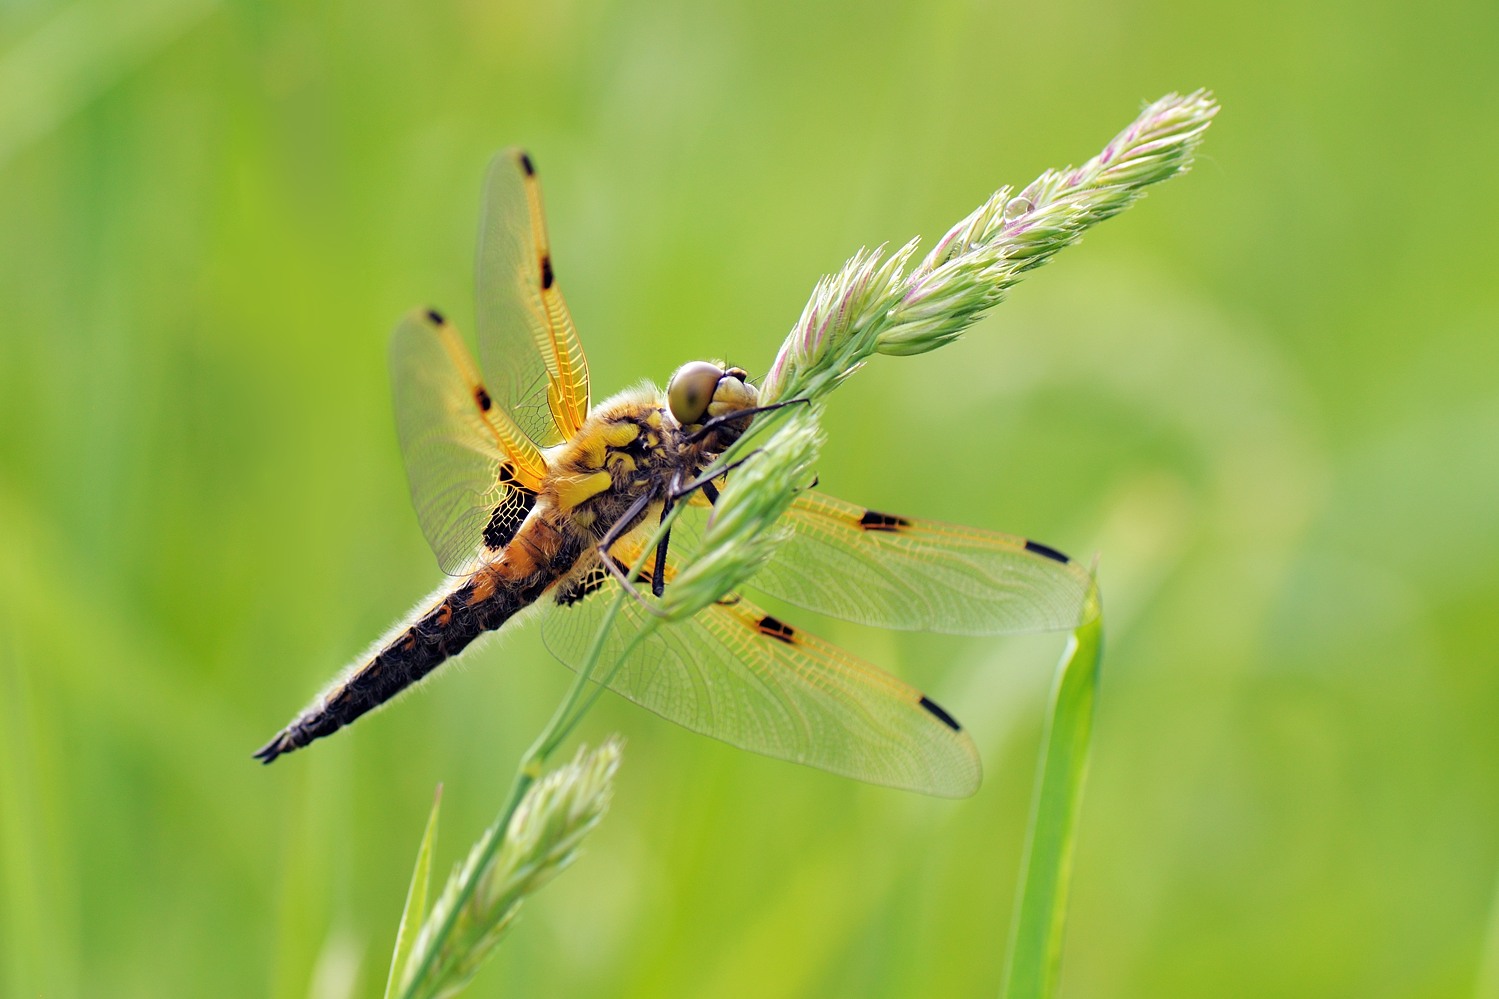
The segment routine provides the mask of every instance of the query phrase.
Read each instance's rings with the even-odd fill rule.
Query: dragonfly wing
[[[794,605],[843,620],[886,628],[958,634],[988,634],[1074,628],[1097,612],[1090,600],[1090,574],[1057,550],[1018,536],[880,513],[812,491],[800,493],[783,519],[790,532],[769,563],[746,585]]]
[[[972,739],[949,714],[914,688],[826,642],[767,615],[746,600],[712,605],[685,622],[662,623],[635,599],[626,599],[605,641],[596,674],[614,691],[684,727],[748,750],[873,783],[947,797],[967,796],[977,789],[982,773]],[[553,591],[542,629],[552,653],[574,669],[581,668],[619,588],[600,570]],[[638,559],[640,549],[616,547],[620,559]]]
[[[573,436],[585,420],[589,406],[588,366],[555,274],[534,164],[522,150],[509,150],[496,156],[490,165],[486,181],[477,258],[477,328],[480,356],[494,397],[533,441],[545,448]]]
[[[444,572],[458,575],[481,549],[499,550],[509,541],[531,508],[546,467],[540,452],[492,399],[460,337],[440,315],[430,312],[414,312],[403,319],[392,335],[390,350],[394,411],[413,504],[424,533]]]

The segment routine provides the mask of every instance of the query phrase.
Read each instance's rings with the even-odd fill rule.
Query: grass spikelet
[[[775,525],[799,491],[809,485],[822,438],[814,410],[809,406],[788,407],[783,421],[750,458],[730,476],[711,514],[698,556],[690,562],[667,590],[663,608],[671,619],[685,618],[729,593],[753,575],[772,555],[780,535]]]
[[[906,271],[918,248],[914,239],[886,257],[883,248],[856,253],[838,273],[822,278],[782,347],[762,387],[762,402],[791,398],[820,398],[873,354],[905,355],[922,353],[950,343],[1000,301],[1020,278],[1078,240],[1088,228],[1123,211],[1153,185],[1186,171],[1218,107],[1209,92],[1200,90],[1184,96],[1170,94],[1147,106],[1135,120],[1081,167],[1047,171],[1018,193],[1006,186],[950,229],[916,268]]]
[[[401,999],[435,999],[456,994],[476,972],[512,924],[522,902],[576,860],[582,839],[596,826],[608,808],[620,756],[620,743],[612,738],[591,753],[582,747],[571,762],[550,772],[531,785],[509,817],[488,829],[448,880],[416,938],[401,974]],[[493,840],[502,834],[503,838],[496,850]]]

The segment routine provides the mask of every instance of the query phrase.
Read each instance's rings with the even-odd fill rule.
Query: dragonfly
[[[747,371],[719,361],[691,361],[674,372],[664,392],[652,386],[631,388],[596,404],[591,401],[588,365],[553,266],[535,163],[525,151],[510,150],[495,157],[486,174],[476,279],[478,364],[451,322],[435,310],[413,311],[393,331],[390,349],[394,409],[413,506],[446,581],[254,756],[266,763],[332,734],[416,683],[481,637],[539,615],[547,649],[573,669],[583,669],[600,626],[609,623],[601,661],[617,661],[606,686],[671,721],[738,747],[880,785],[956,798],[974,793],[982,775],[976,744],[955,717],[920,690],[734,593],[681,620],[662,623],[654,606],[691,553],[690,535],[712,512],[728,473],[714,464],[766,410]],[[880,512],[807,488],[796,495],[780,521],[786,540],[746,587],[821,615],[875,627],[973,635],[1074,628],[1090,613],[1091,573],[1056,549],[1023,537]],[[674,504],[683,527],[650,548],[654,529]],[[606,613],[621,585],[635,598]]]

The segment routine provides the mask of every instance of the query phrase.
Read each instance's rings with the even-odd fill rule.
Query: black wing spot
[[[757,629],[763,634],[786,644],[794,644],[796,632],[792,627],[769,615],[764,615],[756,624]]]
[[[611,579],[608,571],[601,565],[595,565],[585,574],[559,590],[556,596],[556,603],[562,606],[570,606],[580,602],[603,587]]]
[[[488,412],[492,406],[492,400],[486,389],[482,385],[476,387],[474,391],[475,400],[481,411]]]
[[[434,324],[440,326],[445,325],[445,319],[437,310],[429,308],[426,313],[426,318]]]
[[[494,509],[482,535],[485,546],[491,550],[501,550],[512,541],[535,504],[536,494],[515,481],[511,467],[507,464],[502,465],[499,472],[499,481],[509,487],[509,491]]]
[[[919,705],[926,710],[954,731],[961,731],[961,726],[952,716],[939,705],[925,696],[921,696]]]
[[[897,532],[910,526],[910,522],[904,518],[867,509],[859,521],[860,526],[866,530],[872,531]]]
[[[523,152],[520,155],[520,163],[526,175],[529,177],[535,176],[535,170],[533,162],[527,153]]]
[[[1024,547],[1028,551],[1056,561],[1063,564],[1067,564],[1071,561],[1068,556],[1061,552],[1046,545],[1031,540],[1027,540]]]
[[[551,288],[554,282],[554,274],[552,265],[549,255],[541,257],[541,274],[542,288],[545,290]]]
[[[523,519],[523,516],[517,516],[517,511],[504,503],[495,508],[483,532],[483,542],[488,549],[495,551],[505,548],[514,538]]]

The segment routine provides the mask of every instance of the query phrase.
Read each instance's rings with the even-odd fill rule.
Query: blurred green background
[[[1149,98],[1208,85],[1224,104],[1197,167],[1035,273],[960,345],[917,359],[878,359],[832,399],[821,479],[827,491],[874,507],[1024,533],[1101,562],[1111,617],[1091,776],[1083,813],[1062,989],[1065,996],[1499,996],[1499,943],[1489,943],[1499,848],[1499,517],[1498,187],[1499,5],[1485,4],[910,4],[331,4],[19,0],[0,7],[0,801],[0,994],[15,996],[376,995],[433,787],[446,784],[438,866],[445,871],[499,808],[516,759],[568,681],[529,632],[489,646],[397,706],[267,770],[248,755],[440,577],[410,511],[390,414],[384,343],[404,309],[433,303],[471,328],[471,267],[482,171],[494,149],[525,143],[545,179],[556,259],[602,395],[705,354],[763,372],[814,282],[861,245],[940,233],[997,187],[1094,154]],[[927,800],[736,752],[611,698],[584,725],[589,743],[617,730],[629,739],[615,806],[579,864],[532,903],[472,994],[579,996],[987,996],[997,991],[1047,686],[1062,637],[985,641],[895,635],[818,622],[817,629],[926,688],[971,727],[986,757],[986,786],[967,802]]]

